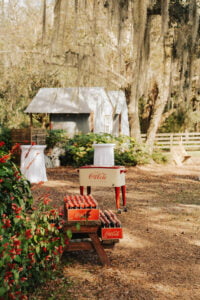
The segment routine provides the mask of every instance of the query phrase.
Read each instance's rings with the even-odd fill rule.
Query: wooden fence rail
[[[188,133],[160,133],[156,134],[155,142],[154,144],[154,148],[159,148],[165,150],[169,150],[174,146],[183,145],[186,150],[190,150],[192,151],[197,150],[195,151],[200,150],[200,132],[192,132]],[[146,134],[142,134],[142,139],[145,143],[146,138]]]

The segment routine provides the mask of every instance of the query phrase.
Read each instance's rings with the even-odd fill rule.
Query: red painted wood
[[[124,186],[121,186],[122,195],[123,205],[124,206],[126,206],[126,185],[122,185]]]
[[[115,193],[116,207],[118,209],[120,209],[120,187],[115,187]]]

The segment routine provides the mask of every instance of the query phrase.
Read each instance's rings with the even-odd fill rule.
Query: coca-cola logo
[[[107,231],[108,230],[104,231],[103,236],[105,238],[120,238],[121,234],[122,233],[117,230]]]
[[[88,219],[90,216],[92,211],[90,210],[80,211],[76,210],[75,212],[74,210],[74,218],[81,219]]]
[[[89,174],[89,179],[92,180],[106,180],[107,176],[105,173],[101,172],[93,172]]]

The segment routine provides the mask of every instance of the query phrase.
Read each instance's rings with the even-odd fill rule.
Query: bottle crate
[[[99,210],[98,205],[95,199],[90,195],[84,196],[86,195],[75,195],[71,196],[66,196],[64,199],[64,207],[65,215],[68,221],[98,221],[99,219]]]
[[[115,239],[119,239],[123,238],[123,233],[121,225],[121,223],[117,217],[113,212],[109,210],[104,210],[106,211],[100,211],[101,230],[101,239],[104,240]]]

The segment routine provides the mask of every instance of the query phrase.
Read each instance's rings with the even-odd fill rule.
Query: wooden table
[[[112,248],[117,241],[110,241],[110,243],[106,244],[105,242],[105,245],[98,234],[98,233],[100,229],[100,224],[97,222],[91,222],[85,221],[87,222],[80,222],[80,228],[77,229],[76,223],[72,222],[66,222],[63,227],[64,230],[71,230],[72,234],[72,238],[74,242],[70,242],[68,243],[70,244],[65,247],[65,251],[69,251],[90,250],[95,250],[98,255],[102,265],[110,265],[110,261],[108,257],[104,248]],[[88,240],[84,241],[84,238]],[[79,240],[83,239],[83,241]]]

